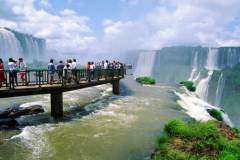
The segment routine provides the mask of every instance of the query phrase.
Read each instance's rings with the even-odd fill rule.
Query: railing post
[[[39,69],[38,74],[39,77],[38,78],[39,89],[41,86],[41,71]]]

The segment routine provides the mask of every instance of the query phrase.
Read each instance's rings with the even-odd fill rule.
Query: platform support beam
[[[55,91],[57,92],[53,92],[50,94],[51,100],[51,116],[56,119],[59,119],[63,117],[63,92],[59,91]]]
[[[112,83],[112,90],[113,94],[118,95],[119,95],[120,91],[119,90],[119,80],[114,80]]]

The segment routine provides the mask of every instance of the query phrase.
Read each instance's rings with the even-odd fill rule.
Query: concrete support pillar
[[[60,91],[55,92],[51,93],[51,116],[56,119],[59,119],[63,117],[63,93]]]
[[[119,95],[120,91],[119,93],[119,80],[114,80],[112,83],[112,90],[113,94],[118,95]]]

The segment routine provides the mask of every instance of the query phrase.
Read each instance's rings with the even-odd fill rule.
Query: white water
[[[227,66],[232,67],[238,63],[239,63],[239,60],[238,55],[236,50],[234,49],[229,48],[227,54]]]
[[[196,91],[196,93],[193,93],[189,92],[185,87],[184,89],[184,93],[173,92],[181,99],[177,101],[186,111],[187,114],[197,120],[202,121],[207,121],[213,119],[209,114],[206,109],[216,109],[220,111],[221,111],[225,124],[226,122],[229,126],[233,126],[227,114],[226,114],[219,109],[219,106],[222,95],[224,84],[224,79],[222,73],[218,81],[218,85],[216,93],[215,104],[215,106],[211,105],[207,102],[208,98],[209,83],[213,74],[214,70],[218,70],[219,69],[217,61],[218,61],[218,50],[216,49],[210,48],[206,62],[205,68],[208,70],[208,74],[206,78],[201,79],[197,86]],[[200,72],[198,73],[196,77],[195,77],[197,70],[197,52],[194,57],[193,68],[191,75],[189,79],[190,80],[192,80],[196,85],[196,81],[200,78]]]
[[[190,81],[194,81],[192,80],[196,78],[194,78],[197,72],[198,66],[198,52],[196,52],[194,56],[193,64],[192,69],[193,67],[191,74],[189,78]]]
[[[186,113],[191,117],[197,120],[202,121],[206,121],[214,119],[208,114],[207,109],[216,109],[220,111],[221,111],[223,118],[224,122],[226,122],[229,126],[233,126],[233,125],[228,116],[228,115],[223,112],[217,107],[214,106],[199,98],[193,93],[189,92],[186,88],[184,88],[185,92],[183,93],[173,92],[181,99],[179,100],[178,101],[179,105],[186,110]]]
[[[208,70],[212,71],[214,70],[218,70],[218,49],[214,48],[209,48],[208,56],[207,59],[205,68]]]
[[[222,98],[225,82],[225,80],[222,73],[221,74],[219,78],[217,87],[215,101],[214,105],[218,107],[220,107],[220,103]]]
[[[211,79],[213,72],[214,71],[209,71],[208,74],[209,75],[205,78],[201,80],[197,86],[196,90],[196,94],[202,99],[205,101],[207,101],[208,97],[208,93],[209,83]]]
[[[139,55],[138,60],[135,71],[134,72],[134,76],[150,76],[152,75],[152,71],[155,59],[156,52],[154,51],[149,51],[147,52],[141,52]]]
[[[45,40],[36,38],[30,35],[26,34],[19,33],[8,29],[2,28],[0,28],[0,55],[4,60],[8,60],[8,58],[13,57],[11,58],[17,59],[20,57],[22,57],[26,59],[31,60],[36,59],[34,60],[39,60],[39,58],[43,57],[43,55],[45,51]]]
[[[0,29],[0,52],[1,58],[6,59],[10,57],[20,57],[21,53],[22,53],[22,49],[20,43],[17,39],[13,33],[5,29],[1,28]]]
[[[196,92],[199,97],[205,101],[207,101],[208,97],[208,93],[209,83],[213,74],[213,71],[218,69],[218,62],[217,64],[218,56],[218,50],[213,48],[209,48],[208,56],[206,61],[206,65],[205,67],[208,71],[208,75],[207,77],[202,79],[197,86]]]

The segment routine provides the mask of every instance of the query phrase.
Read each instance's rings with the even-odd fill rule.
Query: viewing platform
[[[63,115],[63,92],[71,91],[80,89],[109,83],[112,84],[112,90],[113,94],[119,94],[119,81],[124,77],[125,69],[96,69],[92,70],[82,69],[77,69],[74,74],[64,73],[64,76],[59,79],[57,72],[54,76],[54,80],[52,84],[50,84],[50,78],[47,70],[27,70],[25,74],[25,81],[23,82],[20,80],[18,74],[21,72],[15,71],[16,72],[12,77],[9,71],[4,71],[5,76],[6,80],[2,87],[0,90],[0,98],[4,98],[13,97],[33,95],[44,94],[50,94],[51,98],[51,115],[55,118],[61,118]],[[13,79],[15,79],[13,84]]]

